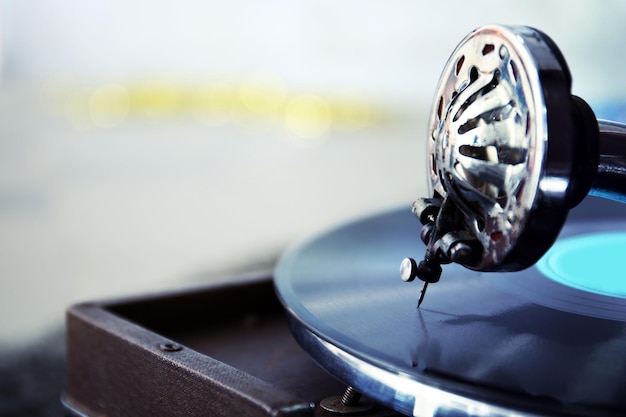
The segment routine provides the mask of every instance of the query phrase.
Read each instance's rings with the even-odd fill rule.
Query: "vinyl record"
[[[441,281],[430,286],[421,309],[416,306],[422,282],[405,283],[398,276],[399,261],[408,256],[419,258],[425,249],[419,238],[420,225],[407,208],[353,222],[300,244],[282,256],[275,274],[276,289],[291,318],[293,335],[315,360],[337,378],[376,400],[405,414],[422,415],[623,415],[626,411],[626,272],[626,206],[606,200],[588,197],[570,216],[555,246],[536,266],[517,273],[480,273],[455,265],[445,265]]]

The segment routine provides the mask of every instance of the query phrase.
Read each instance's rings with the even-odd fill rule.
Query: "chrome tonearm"
[[[564,58],[555,43],[540,31],[528,27],[484,26],[470,33],[457,47],[449,59],[440,79],[430,117],[428,132],[428,175],[431,196],[414,201],[413,212],[423,224],[421,237],[426,245],[426,254],[420,263],[408,257],[402,261],[400,273],[403,280],[411,281],[419,277],[424,283],[418,306],[423,300],[428,284],[439,281],[443,264],[454,262],[477,271],[518,271],[533,265],[551,246],[559,233],[569,211],[589,193],[626,202],[626,126],[612,122],[598,121],[590,107],[581,99],[571,94],[571,76]]]

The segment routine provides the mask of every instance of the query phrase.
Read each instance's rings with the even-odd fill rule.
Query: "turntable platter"
[[[340,380],[378,401],[402,413],[418,415],[623,415],[626,408],[626,294],[618,287],[595,285],[607,276],[622,278],[626,259],[613,256],[610,260],[594,256],[593,242],[583,268],[571,267],[571,259],[584,257],[587,252],[578,245],[575,253],[560,244],[587,236],[596,236],[599,245],[618,245],[620,233],[626,236],[626,209],[619,203],[588,197],[580,206],[572,211],[555,247],[538,265],[517,273],[480,273],[455,265],[447,265],[440,282],[431,286],[426,301],[418,310],[416,304],[420,286],[404,283],[398,276],[398,265],[405,255],[425,250],[419,239],[419,226],[408,208],[353,222],[303,243],[284,254],[275,273],[275,289],[289,313],[295,338],[320,365]],[[567,281],[579,271],[588,287]],[[617,240],[601,238],[609,235]]]

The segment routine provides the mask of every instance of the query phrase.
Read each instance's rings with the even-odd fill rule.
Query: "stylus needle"
[[[422,289],[420,295],[418,302],[418,306],[417,307],[419,308],[423,301],[425,296],[428,285],[428,283],[429,282],[425,281]]]

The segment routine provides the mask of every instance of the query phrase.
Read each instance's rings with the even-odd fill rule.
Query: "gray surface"
[[[64,388],[65,372],[65,362],[64,358],[65,348],[64,330],[57,327],[35,342],[14,349],[3,349],[2,361],[0,359],[0,416],[58,417],[63,415],[63,409],[60,402],[61,394]]]

